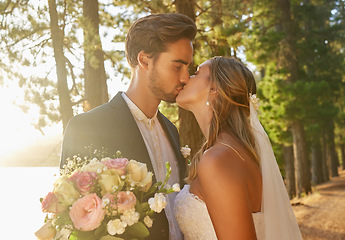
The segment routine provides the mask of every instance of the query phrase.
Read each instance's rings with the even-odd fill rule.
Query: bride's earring
[[[207,107],[208,106],[210,105],[208,100],[206,103]]]

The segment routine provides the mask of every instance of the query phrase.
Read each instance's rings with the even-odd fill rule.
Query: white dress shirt
[[[142,135],[151,160],[155,176],[157,181],[164,181],[166,173],[165,163],[169,161],[172,171],[168,184],[172,186],[174,184],[179,182],[179,172],[177,160],[173,150],[169,141],[157,117],[158,109],[153,118],[148,118],[128,97],[125,93],[122,93],[122,96],[126,102],[137,124]],[[167,195],[167,205],[165,209],[166,216],[169,223],[169,240],[178,240],[183,239],[182,234],[179,229],[178,225],[175,219],[173,211],[174,207],[174,200],[177,194],[178,193],[172,193]]]

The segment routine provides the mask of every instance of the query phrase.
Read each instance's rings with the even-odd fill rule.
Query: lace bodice
[[[201,199],[189,192],[189,185],[185,185],[184,187],[175,198],[175,208],[174,206],[175,217],[179,225],[180,229],[184,236],[184,240],[217,240],[217,238],[205,203]],[[263,228],[262,213],[254,213],[253,218],[256,230],[257,238],[259,240],[264,240],[263,232],[264,232]]]

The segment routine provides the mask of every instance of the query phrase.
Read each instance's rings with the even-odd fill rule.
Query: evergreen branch
[[[149,9],[151,13],[158,13],[159,11],[158,10],[153,8],[150,4],[150,3],[144,0],[141,0],[141,1],[145,6],[146,4],[147,9]]]
[[[43,50],[43,48],[46,42],[48,42],[49,39],[46,39],[42,41],[34,46],[33,46],[28,49],[32,49],[38,47],[39,47],[37,51],[35,53],[33,57],[34,59],[35,64],[37,59],[38,54],[42,51],[40,50]]]
[[[34,45],[29,47],[26,49],[22,49],[21,51],[29,50],[33,49],[37,47],[41,47],[41,48],[51,39],[50,37],[45,39],[44,39],[38,43]],[[31,45],[29,44],[28,44],[23,47],[25,47]]]
[[[6,12],[6,10],[9,6],[11,2],[12,1],[8,0],[6,3],[6,5],[5,5],[3,10],[1,10],[1,14],[2,18],[1,23],[1,29],[3,29],[4,28],[5,30],[4,19],[5,21],[5,15],[7,15],[11,13],[12,13],[13,9],[9,10],[11,11]]]
[[[45,79],[48,79],[48,76],[55,67],[55,65],[52,67],[51,68],[47,73],[45,77]]]
[[[200,7],[197,3],[195,3],[196,7],[200,10],[199,14],[195,17],[198,17],[202,15],[202,14],[209,11],[209,9],[211,9],[216,3],[217,2],[213,2],[210,6],[204,9]]]
[[[80,61],[79,57],[74,53],[70,47],[66,47],[68,51],[69,52],[79,61]]]
[[[107,58],[104,60],[108,59],[112,62],[111,63],[115,66],[117,62],[113,60],[113,58],[106,52],[102,49],[100,50],[104,53],[102,54]]]
[[[11,14],[16,7],[20,4],[20,0],[19,0],[14,3],[13,2],[12,8],[7,11],[6,10],[9,6],[12,1],[10,0],[8,0],[6,3],[5,7],[4,8],[1,12],[1,15],[4,15],[2,16],[6,15]]]
[[[28,38],[32,36],[38,32],[42,30],[46,30],[50,28],[48,27],[39,27],[41,28],[33,29],[35,30],[25,35],[19,39],[15,41],[15,42],[5,46],[7,48],[11,48],[23,40]]]

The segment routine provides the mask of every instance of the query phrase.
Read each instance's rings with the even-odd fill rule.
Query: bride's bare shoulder
[[[240,180],[245,180],[246,172],[247,170],[243,159],[235,151],[229,150],[222,146],[216,145],[204,152],[198,164],[198,174],[199,178],[215,179],[215,181],[223,181],[225,180],[230,181],[234,181],[238,182]]]

